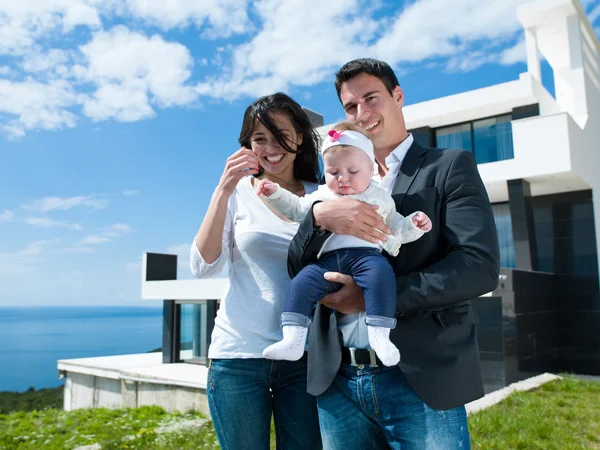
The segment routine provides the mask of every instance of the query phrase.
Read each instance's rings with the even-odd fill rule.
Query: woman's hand
[[[379,241],[387,241],[387,235],[391,234],[391,230],[385,223],[383,219],[377,212],[377,206],[364,203],[348,197],[339,198],[339,199],[317,203],[313,208],[313,215],[317,226],[337,234],[342,234],[351,235],[375,244]]]
[[[330,308],[345,314],[365,311],[364,295],[362,289],[356,284],[351,276],[336,272],[325,272],[324,277],[329,281],[341,283],[344,284],[339,291],[329,294],[322,299],[320,303]]]
[[[255,154],[250,150],[244,147],[242,147],[228,158],[226,164],[224,171],[219,182],[218,188],[224,193],[228,195],[231,195],[235,189],[240,179],[249,174],[256,175],[259,171],[259,163]]]
[[[261,194],[267,197],[269,197],[275,193],[279,187],[278,183],[274,183],[267,179],[263,179],[259,185],[257,191],[257,195],[261,195]]]

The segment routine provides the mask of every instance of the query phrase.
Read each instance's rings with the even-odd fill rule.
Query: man
[[[469,448],[469,437],[464,404],[483,395],[476,330],[476,318],[469,300],[497,288],[499,272],[499,250],[493,213],[472,153],[464,150],[444,150],[421,147],[407,131],[402,110],[404,96],[394,72],[386,63],[371,59],[359,59],[345,64],[336,75],[336,89],[348,120],[356,122],[371,133],[382,187],[392,192],[398,212],[406,216],[417,209],[424,212],[432,219],[433,229],[420,240],[402,247],[398,256],[389,258],[396,274],[397,324],[390,337],[401,352],[401,363],[393,367],[384,367],[369,348],[363,316],[364,304],[362,293],[350,277],[336,273],[327,274],[327,278],[344,284],[340,291],[325,298],[316,309],[309,339],[308,391],[317,396],[323,441],[326,449],[448,449]],[[291,276],[315,257],[330,232],[353,235],[374,242],[385,238],[383,232],[389,231],[373,207],[348,198],[314,204],[290,247],[289,268]]]

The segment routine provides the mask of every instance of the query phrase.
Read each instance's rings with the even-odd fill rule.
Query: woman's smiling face
[[[293,164],[297,154],[288,152],[283,146],[281,146],[273,134],[258,120],[251,138],[251,146],[252,150],[257,156],[260,164],[267,173],[271,173],[277,176],[293,177]],[[293,150],[297,150],[298,146],[302,143],[302,136],[297,133],[290,119],[285,113],[277,112],[272,112],[269,114],[273,123],[280,132],[288,145]]]

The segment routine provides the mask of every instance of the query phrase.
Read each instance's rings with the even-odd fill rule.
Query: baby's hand
[[[429,232],[430,231],[432,227],[432,223],[428,216],[425,213],[421,212],[417,212],[412,218],[412,220],[415,226],[425,232]]]
[[[258,195],[264,195],[267,197],[271,196],[279,187],[279,185],[270,181],[271,180],[263,179],[259,185],[257,192]]]

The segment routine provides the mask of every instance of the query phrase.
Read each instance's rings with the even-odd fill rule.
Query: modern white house
[[[479,339],[486,390],[490,391],[537,372],[565,370],[600,375],[600,295],[599,291],[600,215],[600,44],[578,0],[536,0],[517,7],[517,16],[524,29],[528,70],[513,81],[416,104],[405,106],[404,113],[409,130],[422,145],[444,148],[463,148],[473,151],[495,213],[501,247],[502,273],[500,287],[489,296],[472,300],[480,320]],[[65,409],[95,406],[135,406],[152,403],[171,409],[199,408],[208,413],[205,402],[206,356],[218,301],[227,287],[228,280],[176,280],[177,260],[176,255],[144,254],[141,298],[164,300],[163,354],[130,355],[58,361],[58,371],[66,378]],[[551,67],[554,94],[544,87],[542,64]]]
[[[565,0],[538,0],[520,6],[516,13],[524,29],[527,54],[527,72],[521,74],[518,80],[408,106],[403,109],[408,126],[423,144],[440,147],[466,148],[474,151],[480,173],[498,217],[500,238],[503,245],[503,266],[562,273],[578,273],[597,278],[600,241],[600,181],[600,65],[598,40],[578,1]],[[572,242],[559,245],[550,241],[568,237],[556,227],[542,225],[553,222],[544,208],[556,209],[561,205],[570,205],[573,236]],[[509,205],[523,201],[520,196],[532,201],[534,228],[527,217],[512,217],[519,212]],[[542,57],[553,71],[554,97],[543,87],[541,66]],[[567,219],[554,217],[554,226],[558,221]],[[511,237],[511,225],[516,235]]]

